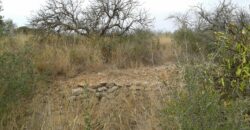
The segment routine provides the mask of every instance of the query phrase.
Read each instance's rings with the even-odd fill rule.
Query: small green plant
[[[84,90],[83,94],[85,103],[84,113],[83,117],[84,115],[84,130],[92,130],[92,119],[90,111],[91,111],[90,100],[90,94],[87,89],[89,86],[86,82],[84,86]]]

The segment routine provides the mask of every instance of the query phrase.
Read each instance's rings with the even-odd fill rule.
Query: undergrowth
[[[246,130],[250,128],[249,122],[250,120],[249,112],[250,104],[249,106],[250,98],[231,100],[221,100],[221,94],[216,90],[214,88],[212,81],[209,80],[209,76],[204,73],[204,69],[209,69],[203,67],[209,64],[204,65],[200,64],[201,65],[186,65],[184,69],[185,70],[184,74],[185,84],[185,89],[181,91],[174,92],[172,96],[172,100],[166,104],[166,108],[163,112],[163,116],[164,120],[163,123],[164,129],[176,129],[191,130],[189,129],[198,130],[235,130],[237,129]]]
[[[194,57],[188,57],[194,55],[187,51],[188,55],[178,61],[182,61],[180,65],[184,70],[183,74],[184,84],[184,90],[178,91],[173,91],[172,100],[168,102],[166,108],[163,113],[163,119],[164,117],[163,125],[165,129],[182,129],[187,130],[191,129],[198,130],[245,130],[250,129],[250,100],[249,96],[250,74],[249,54],[250,49],[249,42],[249,29],[247,28],[240,30],[234,25],[228,25],[228,31],[215,33],[217,37],[214,44],[215,50],[209,53],[197,52]],[[184,52],[186,48],[182,46]]]

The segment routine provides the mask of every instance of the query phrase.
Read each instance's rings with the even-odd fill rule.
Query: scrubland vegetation
[[[62,36],[54,35],[44,36],[29,34],[30,35],[19,34],[19,33],[12,36],[3,36],[1,39],[1,54],[0,58],[1,72],[1,104],[2,130],[6,124],[8,129],[14,124],[8,124],[15,120],[16,116],[23,116],[22,113],[11,115],[12,112],[16,107],[27,108],[23,105],[31,103],[33,98],[39,90],[48,91],[48,87],[52,87],[54,80],[71,78],[83,73],[95,73],[110,69],[120,69],[137,68],[145,66],[150,66],[162,64],[161,55],[162,50],[158,40],[151,32],[141,31],[130,36],[122,37],[99,37],[94,36],[90,38],[86,38],[70,36]],[[23,108],[21,112],[26,111]]]
[[[81,1],[66,0],[62,1],[53,0],[49,2],[46,7],[41,9],[31,21],[32,28],[26,27],[15,28],[13,22],[1,20],[0,55],[0,129],[56,129],[59,124],[64,129],[147,129],[178,129],[245,130],[250,129],[250,17],[249,10],[243,9],[227,1],[223,1],[213,10],[208,11],[201,6],[194,7],[187,14],[169,16],[180,23],[180,28],[171,34],[155,34],[146,27],[152,20],[142,12],[136,12],[135,8],[140,7],[138,1],[116,0],[110,3],[106,1],[93,1],[95,4],[82,14]],[[100,101],[84,89],[83,99],[77,103],[70,104],[66,101],[60,101],[63,113],[70,113],[59,119],[51,116],[55,98],[59,100],[52,91],[63,87],[56,83],[85,74],[99,73],[108,70],[120,70],[135,69],[146,67],[164,66],[167,61],[164,57],[171,54],[165,50],[173,50],[173,54],[176,58],[176,64],[179,73],[168,79],[160,79],[164,86],[160,93],[149,93],[142,91],[131,92],[124,89],[111,100]],[[167,49],[160,39],[171,39],[172,44]],[[37,116],[45,103],[46,111],[42,119]],[[113,6],[107,6],[101,2],[105,2]],[[94,14],[96,9],[100,9],[98,14]],[[70,3],[70,7],[64,6]],[[47,7],[53,11],[47,11]],[[88,87],[88,82],[84,87]],[[158,126],[153,126],[155,122]],[[131,14],[127,12],[132,10]]]
[[[213,10],[207,11],[201,6],[195,7],[191,12],[194,14],[186,14],[182,16],[170,16],[180,22],[181,28],[173,34],[176,43],[180,45],[183,48],[178,59],[183,69],[183,78],[185,82],[185,89],[181,91],[175,91],[173,95],[173,99],[167,106],[164,112],[165,119],[167,123],[166,129],[230,129],[234,130],[239,129],[250,129],[249,114],[249,103],[250,63],[250,56],[249,13],[245,10],[238,7],[232,3],[227,1],[221,1],[219,5]],[[187,18],[191,15],[197,16],[191,22]]]

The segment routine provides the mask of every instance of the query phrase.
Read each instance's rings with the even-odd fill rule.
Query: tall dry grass
[[[98,128],[103,128],[107,129],[112,128],[132,128],[131,125],[135,125],[135,123],[147,123],[151,121],[143,120],[140,122],[134,122],[138,119],[149,119],[142,116],[145,115],[152,116],[154,108],[150,108],[146,111],[144,111],[144,105],[147,105],[149,102],[144,101],[144,97],[139,101],[133,96],[127,99],[122,95],[117,99],[112,100],[109,107],[108,102],[98,105],[92,109],[84,107],[92,107],[99,103],[96,101],[90,101],[93,97],[85,100],[76,104],[72,104],[68,101],[62,102],[63,104],[61,112],[69,112],[68,117],[58,115],[51,114],[52,109],[56,109],[58,104],[54,103],[52,93],[48,92],[51,88],[56,87],[53,83],[58,77],[72,77],[83,72],[98,72],[105,69],[122,68],[132,68],[144,66],[158,65],[162,63],[162,46],[152,34],[148,33],[139,34],[123,37],[94,37],[86,38],[75,36],[57,36],[53,35],[47,36],[39,36],[31,34],[27,35],[19,34],[9,37],[1,37],[0,44],[0,56],[3,60],[3,64],[10,59],[2,57],[6,53],[13,55],[12,59],[24,58],[25,64],[30,63],[32,67],[26,66],[19,59],[14,62],[16,66],[21,66],[28,70],[31,69],[36,78],[36,79],[28,95],[24,94],[17,100],[13,101],[13,103],[8,103],[7,111],[4,111],[2,118],[0,120],[0,129],[55,129],[58,125],[56,124],[64,124],[63,129],[78,128],[85,128],[86,126]],[[18,73],[23,73],[22,69],[18,69],[15,71],[5,70],[9,76],[17,74],[17,80],[29,84],[29,81],[24,80],[24,77],[33,76],[28,74],[24,76],[19,76]],[[128,100],[128,108],[122,108],[126,100]],[[51,116],[58,116],[57,120],[51,121]],[[40,109],[46,109],[43,114],[39,113]],[[139,110],[133,113],[129,113],[135,108]],[[118,108],[113,110],[112,106],[121,106]],[[2,83],[8,83],[10,82],[4,79]],[[17,91],[22,93],[22,89],[17,88]],[[159,123],[159,119],[152,119],[158,123]],[[104,120],[108,116],[110,120]],[[137,117],[136,116],[140,113],[144,113]],[[5,67],[0,67],[1,71]],[[14,86],[19,86],[19,84],[14,84]],[[28,86],[25,84],[20,84],[23,86]],[[106,110],[102,110],[105,106]],[[120,112],[124,112],[121,116]],[[94,126],[99,124],[100,122],[100,126]],[[0,92],[0,97],[3,95]],[[92,111],[95,109],[99,109],[99,110]],[[11,62],[8,63],[12,66]],[[98,111],[102,112],[97,114]],[[126,93],[130,95],[132,93]],[[148,98],[145,94],[145,98]],[[117,122],[114,124],[111,122]]]
[[[36,97],[30,107],[31,118],[24,117],[23,124],[18,128],[49,130],[65,129],[80,130],[80,129],[87,130],[109,130],[113,129],[128,130],[142,130],[161,129],[160,122],[161,124],[160,115],[160,110],[162,109],[163,101],[165,97],[160,95],[160,91],[156,92],[136,91],[132,91],[125,87],[113,94],[113,98],[103,98],[100,102],[95,95],[86,91],[84,97],[80,98],[75,101],[70,100],[66,98],[63,100],[59,100],[58,96],[62,97],[69,97],[71,93],[69,93],[68,88],[61,88],[64,92],[57,94],[52,93],[48,92],[49,95],[55,95],[53,96],[47,96],[45,97],[42,95]],[[42,104],[42,101],[47,102]]]
[[[153,35],[150,35],[146,37],[140,36],[145,34],[136,34],[136,35],[124,37],[100,37],[84,38],[76,36],[56,36],[40,37],[17,35],[13,40],[15,43],[14,47],[10,47],[9,49],[13,50],[13,48],[23,48],[19,45],[19,41],[21,41],[21,45],[28,44],[33,53],[32,57],[35,65],[39,72],[44,73],[55,76],[61,75],[68,76],[72,76],[84,71],[94,71],[112,67],[113,68],[127,68],[144,66],[151,65],[156,65],[161,63],[161,46]],[[12,41],[9,41],[5,44],[12,44]]]

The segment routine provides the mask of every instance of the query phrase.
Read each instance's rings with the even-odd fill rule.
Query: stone
[[[112,93],[118,89],[120,87],[117,86],[115,86],[113,87],[109,89],[108,88],[108,93]]]
[[[84,90],[84,89],[79,87],[79,88],[72,89],[72,95],[74,96],[78,96],[82,94],[83,94]]]
[[[117,85],[114,83],[108,83],[107,82],[106,87],[111,88]]]
[[[102,92],[107,91],[107,87],[101,87],[97,89],[98,92]]]
[[[90,92],[96,92],[96,89],[89,88],[85,88]]]
[[[103,87],[104,87],[108,84],[104,82],[103,83],[99,83],[101,84],[91,86],[91,88],[96,89]]]
[[[87,85],[86,82],[82,82],[78,84],[77,87],[83,88]]]
[[[107,86],[108,83],[104,82],[100,83],[100,86]]]
[[[101,97],[101,93],[97,92],[96,95],[96,97]]]

